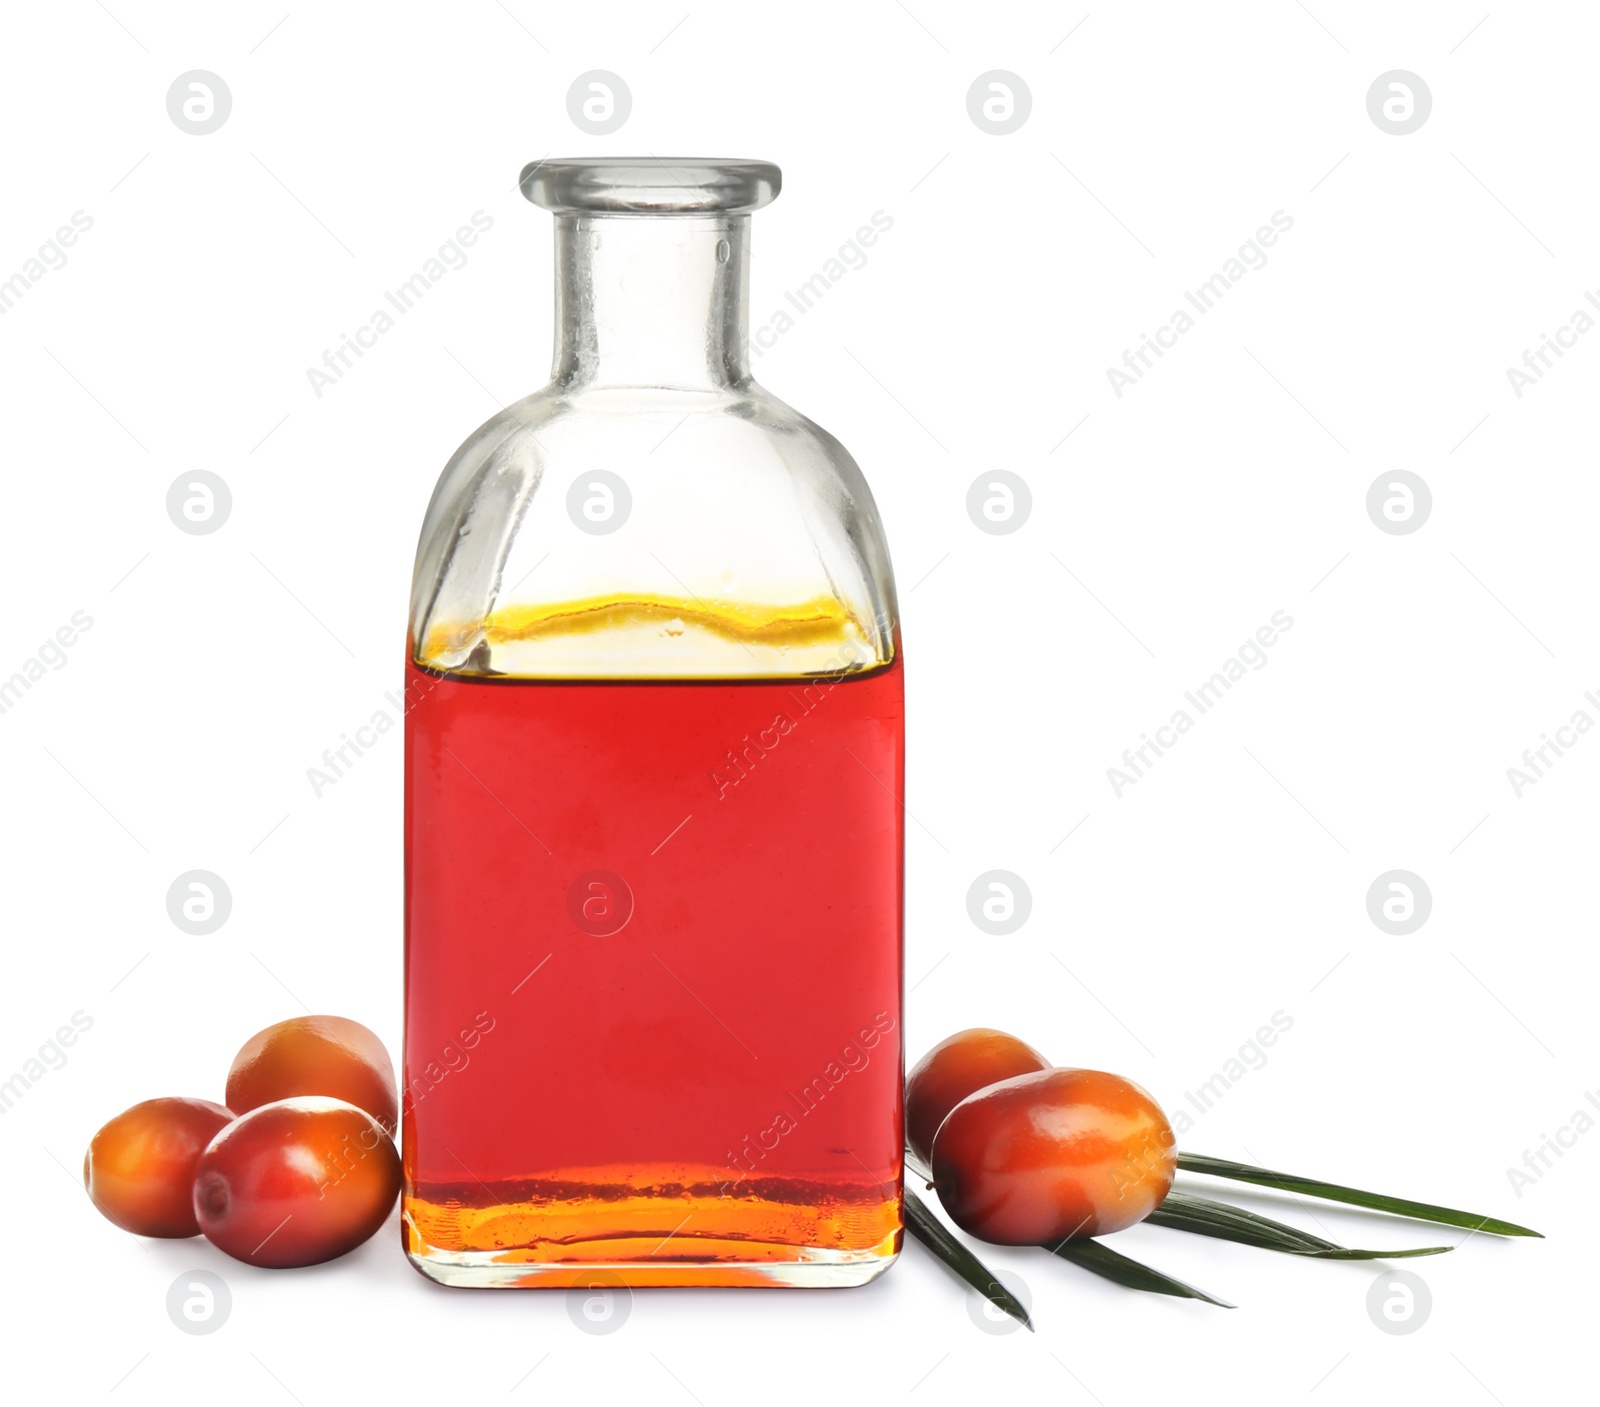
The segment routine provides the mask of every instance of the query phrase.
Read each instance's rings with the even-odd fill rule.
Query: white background
[[[1058,1402],[1439,1400],[1535,1404],[1571,1381],[1592,1288],[1596,1131],[1518,1194],[1507,1175],[1596,1088],[1593,802],[1600,738],[1586,737],[1518,799],[1505,771],[1600,687],[1593,621],[1595,335],[1518,399],[1505,372],[1598,288],[1594,62],[1600,25],[1586,6],[1340,3],[1068,7],[900,3],[547,6],[188,5],[72,0],[7,11],[5,279],[81,209],[94,227],[0,319],[7,513],[0,675],[10,675],[79,609],[94,626],[0,721],[9,916],[0,1073],[16,1071],[77,1010],[93,1028],[2,1117],[9,1370],[68,1400],[334,1403],[383,1397],[675,1402],[948,1401],[1026,1391]],[[1039,1333],[980,1333],[960,1287],[915,1246],[872,1288],[840,1293],[641,1292],[618,1333],[580,1333],[562,1295],[444,1292],[406,1267],[395,1224],[349,1260],[305,1272],[251,1271],[200,1241],[139,1243],[95,1215],[76,1180],[93,1129],[134,1100],[177,1092],[218,1099],[231,1053],[256,1028],[307,1008],[363,1019],[399,1048],[401,744],[392,733],[319,801],[304,774],[397,685],[414,537],[436,472],[476,423],[544,380],[550,339],[551,222],[514,189],[527,159],[596,153],[755,155],[784,167],[784,196],[754,220],[753,317],[763,322],[879,209],[894,227],[757,365],[758,377],[849,445],[878,494],[900,579],[910,675],[908,1055],[971,1023],[1010,1028],[1059,1061],[1126,1072],[1175,1110],[1278,1010],[1293,1029],[1183,1137],[1185,1146],[1501,1214],[1549,1233],[1406,1264],[1432,1291],[1432,1318],[1409,1337],[1380,1334],[1364,1308],[1378,1266],[1309,1263],[1144,1227],[1115,1244],[1240,1304],[1236,1311],[1127,1293],[1036,1252],[984,1252],[1030,1287]],[[1279,609],[1295,625],[1215,710],[1119,799],[1105,772]],[[305,373],[480,209],[495,223],[456,270],[320,400]],[[1121,399],[1105,373],[1280,209],[1293,230]],[[1024,876],[1035,907],[1021,932],[995,939],[967,920],[967,885],[995,867]],[[163,1307],[175,1276],[214,1269],[232,1289],[232,1318],[210,1337],[180,1335]],[[224,876],[235,908],[219,933],[191,938],[167,919],[167,886],[194,867]],[[588,137],[567,119],[567,87],[595,67],[625,78],[634,111],[614,137]],[[980,534],[964,511],[968,485],[1002,467],[1031,485],[1033,516],[1012,536]],[[203,468],[229,483],[233,516],[211,537],[177,532],[163,507],[172,480]],[[1395,938],[1367,918],[1367,887],[1394,867],[1425,877],[1434,911],[1419,932]],[[1433,515],[1414,535],[1386,535],[1366,515],[1367,486],[1402,467],[1431,485]],[[225,78],[234,110],[211,136],[180,132],[164,109],[171,81],[197,67]],[[1424,77],[1434,111],[1411,136],[1380,132],[1365,110],[1372,80],[1399,67]],[[990,68],[1020,74],[1034,102],[1020,131],[991,136],[967,116],[967,88]],[[1435,1232],[1264,1199],[1255,1204],[1353,1241],[1424,1244]]]

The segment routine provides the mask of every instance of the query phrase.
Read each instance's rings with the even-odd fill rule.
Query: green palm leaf
[[[1174,1189],[1145,1220],[1152,1224],[1275,1251],[1314,1258],[1349,1261],[1416,1257],[1448,1252],[1452,1246],[1434,1246],[1391,1251],[1350,1249],[1244,1209]]]
[[[1498,1219],[1458,1210],[1394,1197],[1198,1154],[1179,1153],[1178,1168],[1183,1171],[1234,1180],[1427,1221],[1505,1236],[1540,1237],[1541,1233]]]
[[[922,1199],[908,1187],[904,1191],[907,1230],[953,1273],[979,1294],[1032,1331],[1033,1327],[1027,1309],[966,1246],[951,1233]]]
[[[1094,1240],[1065,1241],[1047,1249],[1059,1257],[1127,1288],[1177,1297],[1196,1299],[1219,1307],[1232,1308],[1236,1306],[1134,1260]]]

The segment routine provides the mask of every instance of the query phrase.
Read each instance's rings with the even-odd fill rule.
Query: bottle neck
[[[748,214],[686,215],[622,215],[562,214],[556,220],[556,340],[552,380],[569,388],[619,385],[722,390],[747,379]]]

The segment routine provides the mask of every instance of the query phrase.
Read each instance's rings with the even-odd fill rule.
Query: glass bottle
[[[406,657],[406,993],[403,1235],[410,1260],[427,1276],[452,1285],[853,1285],[872,1279],[893,1261],[901,1240],[903,769],[902,661],[892,573],[878,513],[858,467],[837,440],[754,383],[746,348],[749,216],[779,192],[779,169],[756,161],[635,159],[542,160],[522,172],[523,193],[555,215],[556,329],[552,382],[481,425],[445,467],[424,521],[416,564]]]

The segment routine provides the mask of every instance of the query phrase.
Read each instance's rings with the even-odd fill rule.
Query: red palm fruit
[[[302,1097],[267,1104],[242,1115],[214,1138],[199,1160],[192,1193],[194,1212],[206,1237],[229,1255],[258,1267],[309,1266],[336,1258],[366,1241],[384,1222],[395,1203],[401,1180],[401,1164],[391,1138],[371,1115],[353,1105],[325,1097]]]
[[[252,1036],[236,1055],[227,1077],[226,1096],[230,1108],[241,1114],[268,1103],[299,1096],[319,1095],[351,1103],[372,1115],[392,1137],[398,1125],[398,1102],[394,1069],[385,1046],[372,1031],[355,1021],[335,1016],[304,1016],[279,1022]]]
[[[964,1099],[941,1125],[932,1150],[932,1169],[941,1203],[959,1226],[973,1235],[997,1244],[1048,1245],[1112,1233],[1137,1223],[1158,1206],[1170,1190],[1176,1169],[1177,1149],[1172,1127],[1156,1102],[1141,1087],[1115,1074],[1081,1069],[1054,1069],[1006,1079]]]
[[[165,1097],[143,1101],[113,1118],[94,1135],[83,1162],[84,1183],[95,1206],[113,1223],[137,1235],[166,1238],[190,1237],[200,1233],[191,1202],[196,1163],[212,1137],[235,1117],[228,1108],[193,1098]]]
[[[906,1135],[909,1148],[927,1164],[935,1136],[947,1114],[966,1097],[994,1083],[1021,1074],[1047,1069],[1050,1063],[1032,1047],[1003,1032],[988,1028],[973,1028],[956,1033],[932,1048],[912,1070],[906,1086]]]

